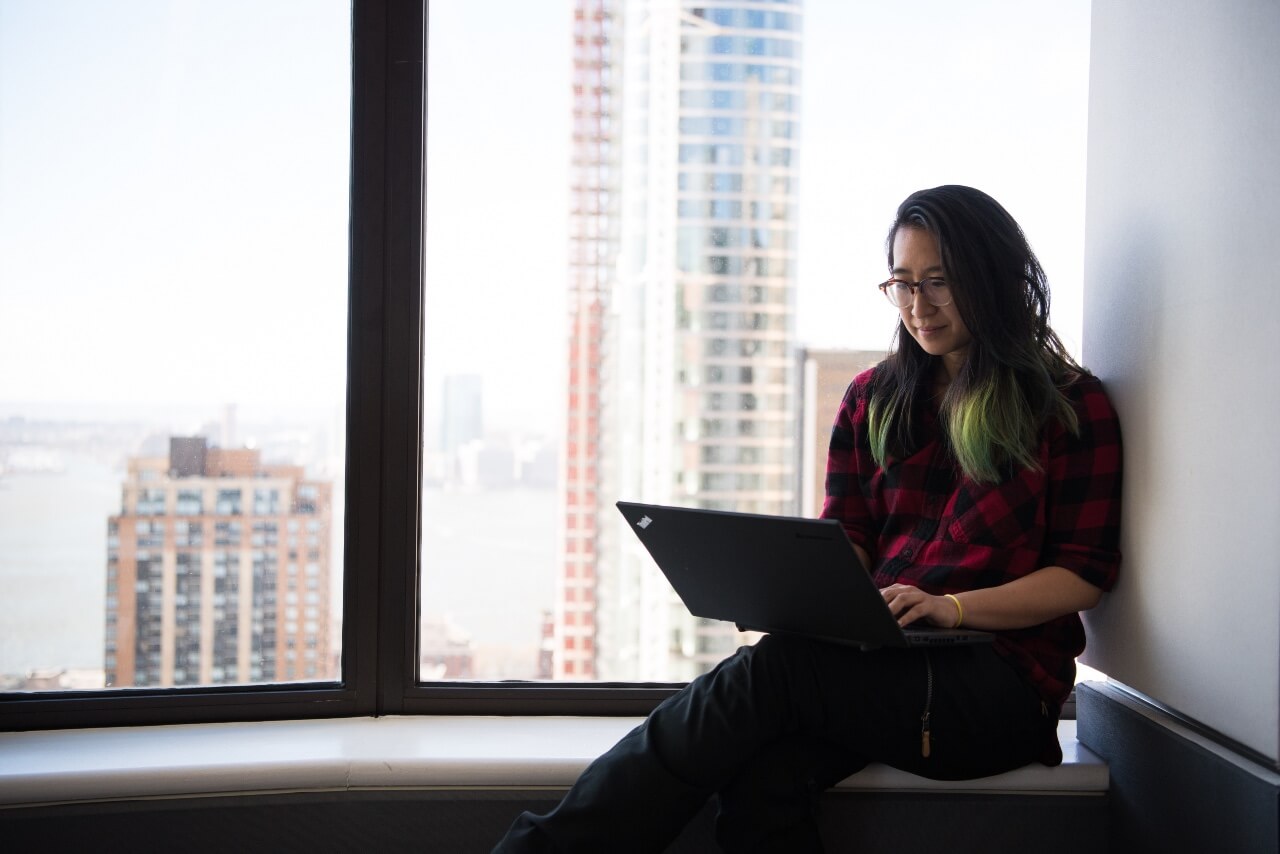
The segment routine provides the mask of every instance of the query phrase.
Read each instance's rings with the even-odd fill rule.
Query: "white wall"
[[[1106,383],[1121,413],[1126,455],[1124,562],[1119,587],[1089,618],[1091,648],[1086,660],[1119,681],[1280,762],[1280,4],[1272,0],[1128,0],[1093,5],[1086,212],[1084,360]]]

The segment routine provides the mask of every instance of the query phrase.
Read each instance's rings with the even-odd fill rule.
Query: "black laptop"
[[[693,616],[733,622],[742,629],[799,635],[866,648],[965,644],[991,642],[991,633],[962,629],[900,628],[838,521],[705,510],[619,501],[617,507]]]

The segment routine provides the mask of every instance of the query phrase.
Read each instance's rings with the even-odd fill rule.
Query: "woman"
[[[976,646],[868,651],[774,634],[732,656],[659,706],[645,722],[589,767],[557,808],[546,816],[521,815],[497,851],[661,851],[713,793],[720,796],[717,837],[725,851],[822,851],[814,810],[820,791],[874,761],[936,779],[973,779],[1034,762],[1061,763],[1055,727],[1085,640],[1078,612],[1093,607],[1117,577],[1121,462],[1118,420],[1099,382],[1070,358],[1048,324],[1049,296],[1044,274],[1017,223],[994,199],[969,187],[945,186],[915,193],[901,204],[887,241],[890,279],[878,286],[900,313],[895,348],[881,365],[854,378],[837,414],[830,447],[824,516],[840,520],[899,622],[982,629],[995,633],[994,643]]]

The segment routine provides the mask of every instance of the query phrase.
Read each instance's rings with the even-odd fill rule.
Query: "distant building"
[[[554,613],[550,611],[543,611],[541,625],[541,640],[538,651],[538,661],[535,678],[542,680],[554,679],[555,625]]]
[[[615,22],[622,0],[575,0],[573,46],[573,139],[570,187],[566,416],[564,442],[559,458],[561,492],[558,566],[551,638],[544,635],[539,665],[555,678],[576,680],[596,678],[596,559],[599,546],[598,507],[602,460],[601,443],[605,313],[614,280],[619,247],[619,147],[614,125],[619,119],[613,75],[620,34]]]
[[[445,376],[442,395],[441,438],[440,450],[447,454],[456,453],[460,447],[483,437],[482,381],[479,375],[466,374]]]
[[[851,381],[857,374],[881,361],[886,354],[882,351],[875,351],[809,348],[800,351],[800,371],[802,379],[802,428],[798,469],[801,474],[801,500],[800,515],[813,518],[821,512],[825,496],[825,471],[832,426],[840,404]]]
[[[337,678],[330,655],[329,594],[332,485],[307,478],[301,466],[262,465],[259,451],[210,448],[204,438],[172,438],[168,457],[130,458],[120,513],[108,520],[105,672],[108,687],[202,685]]]
[[[102,670],[63,668],[50,670],[35,670],[28,673],[23,677],[6,677],[5,690],[30,691],[96,690],[104,688],[104,675]]]
[[[420,674],[422,679],[429,681],[448,679],[466,679],[474,677],[474,657],[471,638],[447,617],[442,619],[432,619],[422,622],[420,638]]]

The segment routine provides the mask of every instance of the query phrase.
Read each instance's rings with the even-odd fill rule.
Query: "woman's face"
[[[899,309],[903,324],[922,349],[930,355],[941,357],[949,377],[954,378],[965,359],[971,336],[958,311],[954,299],[947,305],[939,307],[931,304],[921,289],[916,289],[912,303]],[[915,283],[929,277],[945,277],[937,242],[933,235],[922,229],[914,227],[900,227],[894,236],[892,277]]]

